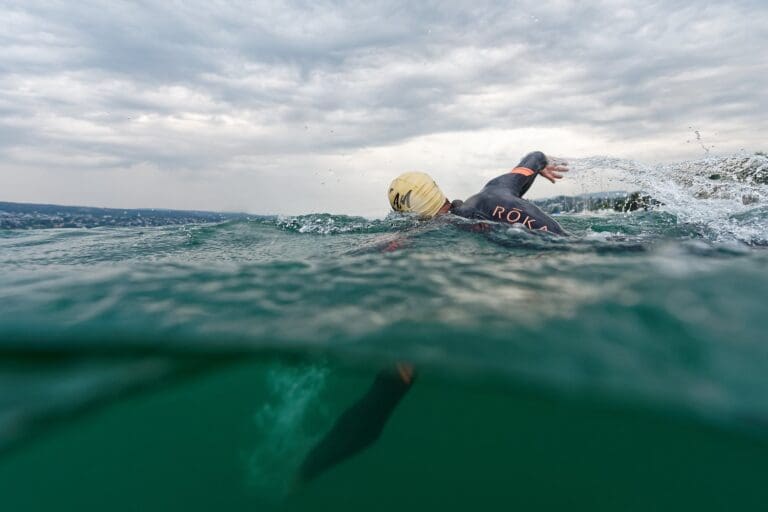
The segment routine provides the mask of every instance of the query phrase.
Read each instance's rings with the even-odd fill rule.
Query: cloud
[[[672,0],[643,3],[622,1],[478,2],[471,9],[461,2],[384,2],[369,6],[354,2],[148,2],[105,4],[98,2],[5,2],[0,14],[0,195],[4,199],[116,205],[256,210],[262,213],[296,213],[326,209],[343,213],[385,213],[381,190],[390,176],[408,168],[430,169],[460,196],[474,192],[487,174],[502,171],[528,150],[537,149],[576,156],[603,154],[656,160],[700,156],[701,145],[686,143],[695,128],[722,150],[757,149],[767,124],[768,96],[765,92],[768,8],[760,1],[690,3]]]

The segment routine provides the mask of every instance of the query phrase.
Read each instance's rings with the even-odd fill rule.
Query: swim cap
[[[434,217],[446,202],[445,196],[431,177],[423,172],[406,172],[393,180],[389,188],[388,197],[393,210],[400,212],[411,212],[416,213],[423,217],[429,218]]]

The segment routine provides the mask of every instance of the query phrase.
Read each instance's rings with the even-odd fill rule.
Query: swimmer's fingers
[[[565,162],[559,162],[555,163],[551,163],[544,169],[548,169],[555,172],[568,172],[569,170],[568,164]]]
[[[562,173],[570,171],[566,164],[550,164],[539,173],[554,184],[556,180],[564,178]]]

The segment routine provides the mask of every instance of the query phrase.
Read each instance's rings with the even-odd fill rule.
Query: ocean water
[[[571,178],[600,193],[617,187],[642,194],[596,194],[541,202],[573,236],[562,238],[498,225],[478,234],[459,218],[427,223],[397,216],[375,219],[319,214],[291,217],[0,205],[0,511],[73,510],[465,510],[469,507],[497,510],[764,510],[768,491],[768,158],[743,154],[655,167],[606,157],[574,161]],[[377,371],[397,361],[412,361],[419,375],[375,445],[300,488],[292,484],[300,460],[347,406],[366,391]],[[401,249],[383,251],[394,240]]]

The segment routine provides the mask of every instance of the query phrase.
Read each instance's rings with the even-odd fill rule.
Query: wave
[[[560,389],[596,390],[660,404],[667,403],[720,418],[768,415],[762,396],[768,385],[761,369],[768,359],[762,340],[762,290],[768,285],[764,271],[766,253],[714,243],[662,212],[636,212],[631,214],[561,217],[564,226],[583,235],[560,239],[506,227],[480,235],[459,230],[452,224],[411,222],[407,250],[387,254],[374,249],[382,240],[401,232],[382,219],[375,230],[363,227],[333,234],[298,230],[280,220],[233,221],[222,224],[163,228],[158,231],[107,231],[100,233],[25,232],[3,242],[3,266],[14,270],[0,275],[0,351],[7,360],[44,364],[60,358],[122,360],[157,358],[179,364],[222,361],[273,354],[307,358],[319,353],[361,361],[365,366],[403,358],[447,372],[473,372]],[[293,222],[316,222],[313,215]],[[722,340],[740,340],[735,346]]]
[[[641,190],[655,201],[658,209],[674,215],[678,222],[697,226],[707,233],[708,238],[721,242],[740,242],[752,245],[766,245],[768,241],[768,217],[764,216],[768,197],[768,157],[763,153],[741,154],[668,164],[647,165],[636,161],[602,157],[574,161],[574,166],[577,171],[575,178],[589,180],[607,173],[618,175],[623,183]]]

